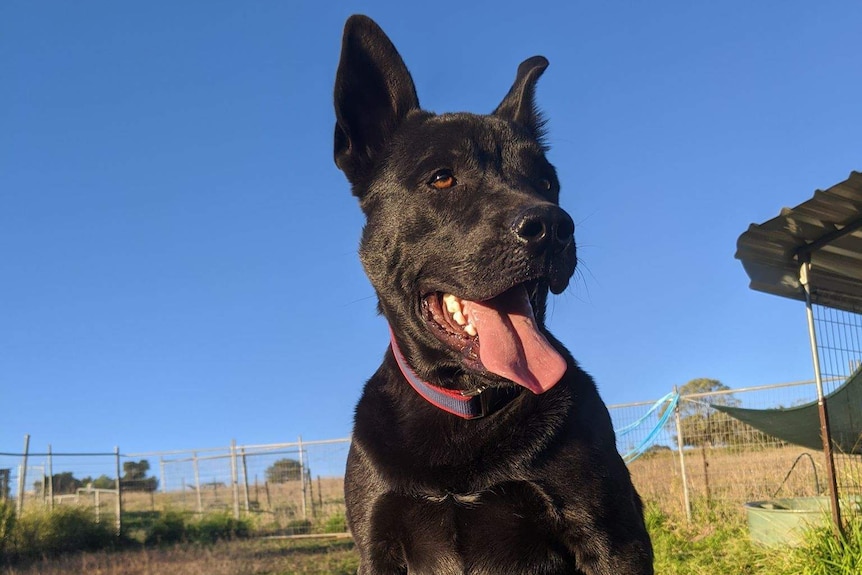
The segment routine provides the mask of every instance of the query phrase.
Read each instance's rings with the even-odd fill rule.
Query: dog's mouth
[[[533,311],[537,287],[536,281],[510,288],[497,296],[481,301],[470,301],[449,293],[433,292],[423,298],[425,319],[434,335],[449,347],[461,354],[467,367],[477,371],[486,371],[500,376],[539,394],[551,388],[561,379],[567,368],[566,361],[540,331]]]

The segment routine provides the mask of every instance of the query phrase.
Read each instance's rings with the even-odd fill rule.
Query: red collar
[[[436,407],[446,412],[468,420],[484,417],[500,409],[519,394],[520,390],[516,388],[492,388],[484,387],[475,391],[467,392],[448,389],[433,385],[420,379],[408,364],[402,354],[390,327],[390,338],[393,355],[404,377],[414,390],[427,401]]]

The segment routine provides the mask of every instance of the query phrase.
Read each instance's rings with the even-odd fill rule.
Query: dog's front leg
[[[348,524],[360,557],[358,575],[406,575],[407,569],[400,546],[385,534],[389,530],[382,523],[380,509],[386,499],[386,488],[361,445],[361,441],[354,440],[351,445],[345,478],[345,498]]]
[[[644,522],[642,501],[631,483],[629,472],[615,451],[609,449],[599,450],[573,449],[563,457],[566,463],[553,469],[576,469],[581,472],[574,474],[577,483],[573,484],[573,474],[552,473],[547,477],[548,497],[557,504],[558,519],[562,522],[564,542],[577,560],[578,568],[589,575],[653,575],[653,554],[651,541]],[[584,453],[591,455],[585,459]]]

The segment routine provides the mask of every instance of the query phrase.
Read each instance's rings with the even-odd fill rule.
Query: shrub
[[[184,542],[195,543],[213,543],[219,540],[241,538],[249,536],[251,528],[248,520],[238,519],[227,513],[219,513],[209,514],[199,519],[193,519],[175,511],[167,511],[156,518],[146,531],[144,545],[164,545]]]
[[[182,515],[178,512],[169,510],[157,517],[147,529],[144,541],[145,545],[160,545],[178,543],[187,540],[187,532],[186,523]]]
[[[213,543],[219,540],[226,539],[232,539],[248,537],[251,529],[248,520],[238,519],[227,513],[221,513],[208,515],[188,525],[188,538],[190,540],[202,543]]]
[[[11,551],[11,547],[12,537],[15,530],[16,520],[15,511],[11,503],[5,502],[0,502],[0,555],[4,555]]]
[[[4,537],[7,556],[19,557],[53,556],[72,551],[83,550],[92,551],[116,546],[119,541],[111,526],[95,522],[93,514],[89,510],[71,506],[60,506],[51,511],[45,508],[29,510],[15,521],[6,523],[11,527],[11,536]]]

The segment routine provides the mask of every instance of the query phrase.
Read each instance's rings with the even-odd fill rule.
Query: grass
[[[159,515],[145,530],[143,541],[146,546],[172,544],[184,542],[199,543],[214,543],[221,540],[227,540],[248,537],[251,530],[250,521],[245,519],[236,519],[231,515],[225,512],[206,515],[200,518],[174,511],[169,511]]]
[[[293,540],[259,539],[225,541],[217,545],[183,544],[158,548],[141,548],[110,552],[82,553],[49,559],[41,559],[22,564],[0,567],[0,575],[66,575],[70,573],[84,573],[96,575],[289,575],[312,574],[346,575],[355,573],[358,566],[358,559],[351,540]]]
[[[655,553],[655,572],[666,575],[862,575],[862,517],[857,517],[849,522],[843,539],[837,539],[828,525],[808,532],[803,546],[795,548],[765,548],[750,541],[744,520],[736,513],[700,517],[697,524],[686,524],[668,516],[654,506],[647,509],[647,522],[653,541]]]
[[[274,523],[270,515],[252,514],[238,523],[228,510],[210,513],[199,519],[194,513],[178,510],[168,502],[149,496],[123,514],[127,538],[114,537],[112,520],[99,527],[90,512],[73,506],[59,505],[51,515],[38,505],[16,518],[10,506],[0,505],[0,575],[22,575],[79,573],[139,575],[289,575],[305,573],[341,575],[355,572],[359,561],[350,539],[324,538],[311,540],[243,539],[250,532],[302,533],[312,529],[320,533],[344,531],[343,507],[331,506],[329,514],[316,517],[314,524],[287,512]],[[689,469],[693,489],[695,518],[690,525],[683,520],[679,487],[675,482],[678,467],[672,454],[658,454],[638,461],[630,467],[635,483],[648,502],[647,521],[654,543],[656,574],[675,575],[862,575],[862,516],[849,522],[844,540],[837,540],[827,527],[810,532],[802,548],[767,549],[750,542],[740,502],[769,496],[764,490],[776,488],[795,454],[789,449],[763,449],[755,455],[716,450],[708,455],[712,499],[704,498],[705,470],[695,458]],[[802,495],[813,489],[810,474],[807,469],[793,475],[783,490]],[[103,517],[113,517],[103,509]],[[91,551],[70,552],[77,548]]]
[[[831,529],[826,527],[814,530],[808,533],[805,546],[795,550],[791,554],[792,568],[779,574],[782,575],[821,575],[844,574],[862,574],[862,517],[857,517],[847,525],[841,538],[834,537]]]
[[[0,575],[57,575],[69,573],[89,573],[104,575],[281,575],[315,574],[344,575],[357,571],[358,558],[351,539],[333,538],[312,539],[243,539],[221,540],[216,545],[197,542],[103,551],[74,553],[49,557],[30,557],[26,560],[0,567]],[[804,546],[797,548],[765,548],[750,542],[743,516],[733,512],[703,511],[691,525],[651,505],[647,510],[646,518],[655,550],[655,572],[664,575],[859,575],[862,571],[862,516],[849,522],[844,539],[837,540],[827,526],[808,533]],[[219,518],[214,523],[223,528],[225,522]],[[178,526],[175,516],[166,522]]]
[[[314,491],[306,497],[307,513],[303,513],[302,501],[303,493],[298,481],[271,484],[249,483],[249,506],[250,512],[246,513],[244,497],[240,489],[240,512],[251,521],[250,526],[256,535],[285,535],[315,533],[331,533],[340,523],[343,527],[344,506],[343,477],[321,477],[310,483]],[[199,501],[192,490],[150,493],[130,492],[123,494],[123,523],[132,531],[144,531],[164,513],[179,512],[190,516],[197,511],[199,502],[204,516],[231,514],[233,507],[231,489],[222,486],[218,488],[208,487],[202,489]],[[109,498],[102,498],[102,516],[112,516],[115,511],[115,502]],[[33,505],[42,505],[34,500]]]

